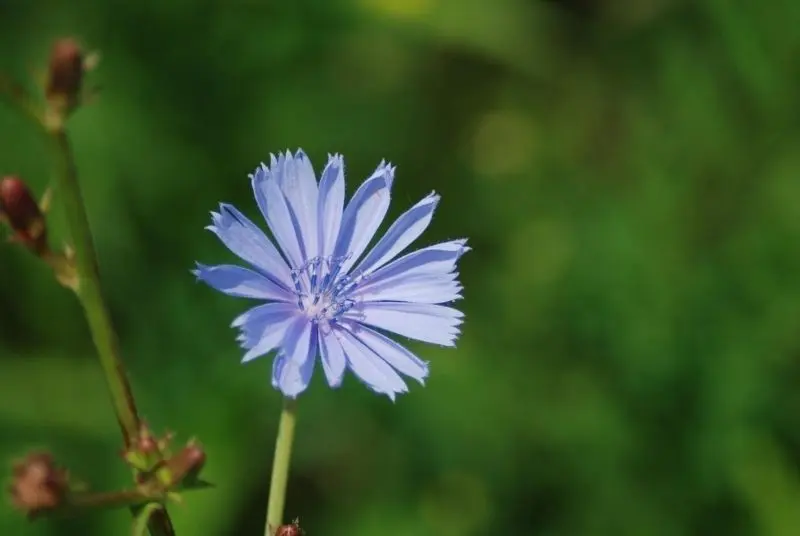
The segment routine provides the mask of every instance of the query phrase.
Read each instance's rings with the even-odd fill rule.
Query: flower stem
[[[138,437],[140,421],[135,403],[120,356],[119,344],[101,288],[96,254],[77,175],[76,168],[68,136],[62,121],[44,121],[44,127],[52,143],[56,160],[57,182],[60,197],[63,199],[69,232],[73,242],[78,282],[77,295],[84,310],[110,393],[116,416],[122,430],[124,443],[127,448]],[[174,530],[167,513],[162,508],[149,518],[148,527],[153,536],[174,536]]]
[[[126,446],[137,437],[140,423],[136,407],[120,357],[119,344],[101,290],[94,246],[83,202],[69,140],[66,133],[62,127],[49,129],[57,160],[57,175],[59,194],[65,205],[67,221],[74,248],[78,280],[77,295],[85,311],[93,340],[95,344]]]
[[[278,429],[274,455],[268,503],[265,536],[270,536],[282,523],[293,440],[296,421],[296,400],[285,398]]]

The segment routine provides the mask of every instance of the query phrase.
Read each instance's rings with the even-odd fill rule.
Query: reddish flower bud
[[[155,438],[149,436],[141,438],[138,442],[138,448],[140,452],[146,455],[152,454],[158,452],[158,446]]]
[[[68,490],[68,481],[66,471],[56,466],[51,455],[44,453],[32,453],[22,460],[15,463],[13,469],[13,481],[9,490],[14,507],[24,512],[31,518],[48,510],[56,508],[62,504]]]
[[[191,441],[179,452],[165,461],[163,467],[159,471],[159,477],[163,484],[168,487],[174,486],[184,481],[189,481],[197,478],[205,463],[206,459],[206,455],[200,446]]]
[[[160,465],[168,455],[168,449],[171,436],[170,434],[165,435],[162,439],[158,439],[153,433],[147,423],[143,421],[140,425],[138,435],[132,439],[131,443],[126,449],[122,451],[122,456],[130,466],[139,471],[147,472],[151,471]]]
[[[275,532],[275,536],[301,536],[305,534],[305,531],[300,527],[299,523],[299,519],[297,519],[289,524],[283,525],[277,528]]]
[[[139,436],[134,441],[134,445],[138,451],[144,454],[151,454],[156,452],[159,450],[157,441],[150,430],[146,422],[141,422],[139,429]]]
[[[0,182],[0,209],[11,228],[15,231],[15,239],[40,254],[47,250],[47,230],[45,220],[39,205],[24,182],[16,177],[10,176],[3,178]]]
[[[84,56],[80,47],[72,38],[66,38],[58,41],[53,45],[50,56],[46,92],[47,100],[62,99],[69,103],[76,100],[81,89],[84,71]]]

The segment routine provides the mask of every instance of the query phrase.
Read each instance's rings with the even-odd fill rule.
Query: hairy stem
[[[45,121],[45,129],[53,145],[55,155],[59,196],[63,199],[69,232],[72,239],[78,280],[77,294],[85,313],[110,394],[116,416],[122,430],[125,447],[129,446],[138,435],[140,422],[134,399],[121,358],[118,340],[101,288],[96,254],[77,175],[76,168],[68,136],[62,121]],[[149,519],[148,527],[152,536],[174,536],[174,530],[167,513],[164,509],[156,511]]]
[[[289,470],[296,418],[296,402],[286,397],[280,419],[275,448],[269,494],[266,524],[265,529],[265,536],[272,536],[273,532],[282,524]]]

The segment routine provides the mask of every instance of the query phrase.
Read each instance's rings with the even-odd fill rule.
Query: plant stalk
[[[103,371],[118,422],[122,431],[125,446],[129,447],[138,436],[140,421],[133,396],[121,358],[118,339],[101,289],[97,258],[77,175],[72,149],[63,121],[44,121],[45,129],[52,143],[56,161],[57,189],[64,204],[68,227],[74,251],[78,283],[77,295],[84,310]],[[153,513],[148,522],[148,528],[152,536],[174,536],[174,530],[166,510],[162,509]]]
[[[269,494],[265,532],[265,536],[272,536],[274,532],[282,523],[291,456],[296,420],[296,400],[285,398],[279,423],[274,454]]]

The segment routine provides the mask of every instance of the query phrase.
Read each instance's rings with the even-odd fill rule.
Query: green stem
[[[117,418],[122,430],[125,447],[129,446],[138,435],[140,422],[132,392],[121,360],[118,340],[102,293],[95,249],[84,205],[70,143],[62,121],[44,121],[45,129],[53,144],[57,167],[57,186],[64,203],[68,227],[73,243],[78,281],[77,295],[85,312],[94,343],[96,347]],[[166,510],[158,510],[149,517],[148,526],[153,536],[174,536],[174,530]]]
[[[112,491],[73,491],[67,497],[66,501],[55,509],[42,512],[40,516],[71,516],[82,513],[84,510],[113,509],[127,507],[133,509],[136,513],[136,518],[142,519],[141,513],[148,504],[157,504],[163,506],[168,496],[162,489],[127,489]],[[181,487],[181,491],[192,491],[206,489],[211,484],[202,481]]]
[[[265,531],[265,536],[272,536],[273,532],[282,524],[292,447],[296,420],[296,401],[286,397],[280,419],[275,448],[269,494],[267,515]]]
[[[134,489],[109,492],[91,492],[77,493],[70,497],[64,508],[69,511],[80,509],[88,509],[111,508],[141,506],[152,501],[152,498],[138,490]]]
[[[63,199],[69,231],[73,242],[78,280],[77,294],[85,312],[93,340],[96,347],[126,447],[138,436],[140,422],[130,387],[120,357],[119,344],[101,290],[95,250],[91,233],[83,202],[72,152],[68,137],[62,125],[47,129],[54,145],[57,162],[57,175],[59,196]]]

